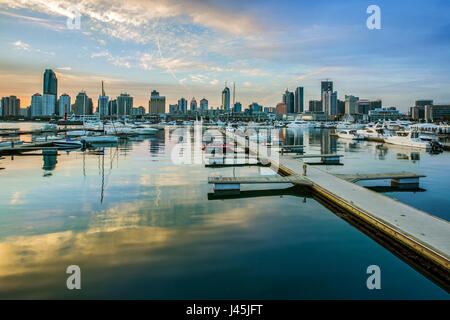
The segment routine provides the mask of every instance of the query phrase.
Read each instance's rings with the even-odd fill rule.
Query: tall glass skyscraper
[[[58,111],[57,108],[57,79],[55,73],[50,69],[46,69],[44,73],[43,82],[42,115],[46,115],[49,116],[54,114]]]
[[[227,87],[226,86],[222,92],[222,108],[225,110],[230,110],[230,89]]]
[[[297,87],[295,91],[294,111],[294,113],[303,113],[304,111],[304,88],[302,87]]]
[[[295,97],[293,92],[289,92],[286,88],[286,92],[283,95],[283,103],[285,103],[286,107],[287,113],[294,113],[295,111]]]

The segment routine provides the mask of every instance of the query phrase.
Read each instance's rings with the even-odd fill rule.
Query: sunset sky
[[[236,99],[245,106],[254,101],[267,106],[273,106],[281,100],[281,95],[286,88],[305,87],[305,103],[320,96],[320,80],[327,79],[333,80],[340,99],[349,94],[369,99],[382,98],[384,106],[395,106],[404,111],[417,99],[433,98],[436,103],[450,103],[450,4],[449,0],[411,1],[277,1],[153,0],[149,1],[91,0],[74,1],[60,0],[0,0],[0,71],[0,96],[17,95],[23,108],[29,105],[32,93],[42,93],[42,75],[46,68],[54,69],[58,79],[58,94],[67,93],[73,97],[84,88],[97,106],[97,98],[101,91],[101,80],[105,81],[106,92],[111,98],[128,91],[135,99],[134,107],[142,105],[147,108],[150,92],[155,89],[167,98],[167,104],[174,103],[181,97],[199,99],[206,97],[214,107],[220,106],[220,94],[225,82],[236,82]],[[366,27],[367,7],[374,3],[381,8],[381,30],[370,30]],[[81,29],[69,29],[66,24],[75,4],[81,13]]]

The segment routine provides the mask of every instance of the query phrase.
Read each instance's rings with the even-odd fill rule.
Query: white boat
[[[67,131],[66,133],[66,136],[71,137],[76,137],[90,135],[91,133],[90,131],[82,130],[75,130],[71,131]]]
[[[380,138],[380,139],[384,137],[383,133],[383,129],[379,128],[371,127],[366,127],[363,129],[357,130],[356,132],[357,134],[362,136],[365,138]]]
[[[306,121],[302,120],[295,120],[295,121],[288,124],[287,127],[288,128],[302,128],[309,127],[310,123]]]
[[[0,142],[0,147],[11,147],[12,145],[12,141],[3,141],[4,142]],[[21,145],[25,142],[23,141],[13,141],[14,142],[14,146]]]
[[[118,137],[114,136],[104,135],[92,135],[90,136],[84,136],[80,137],[80,140],[83,141],[90,143],[117,143],[118,141]]]
[[[64,139],[64,137],[60,136],[46,136],[42,137],[37,137],[33,139],[33,141],[38,142],[47,142],[59,140]]]
[[[152,135],[157,133],[158,131],[158,129],[154,128],[149,128],[143,127],[141,128],[136,128],[132,130],[135,133],[139,135]]]
[[[419,136],[419,132],[415,131],[395,131],[395,135],[385,138],[385,142],[389,144],[405,146],[415,148],[424,149],[427,151],[431,149],[431,142],[422,140]]]
[[[57,125],[55,124],[45,124],[42,130],[45,131],[56,131],[57,129]]]
[[[364,140],[364,136],[357,133],[356,130],[342,130],[337,133],[338,137],[343,139],[358,140]]]
[[[53,144],[57,146],[63,147],[74,148],[81,148],[83,145],[84,144],[80,141],[72,140],[69,138],[65,139],[67,140],[59,140],[53,141]]]

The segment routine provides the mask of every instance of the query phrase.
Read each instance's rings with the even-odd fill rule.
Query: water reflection
[[[116,146],[100,146],[92,150],[63,153],[57,156],[18,156],[2,160],[1,182],[6,186],[0,196],[0,298],[15,298],[239,298],[374,298],[365,287],[365,267],[376,260],[386,271],[385,288],[378,298],[403,297],[444,297],[445,292],[356,229],[346,224],[303,190],[281,186],[277,189],[259,190],[246,189],[238,195],[222,198],[209,195],[211,188],[206,182],[210,175],[237,176],[267,175],[256,167],[222,168],[205,168],[203,164],[174,164],[170,157],[174,145],[183,138],[182,153],[192,146],[194,131],[185,136],[176,130],[167,128],[153,137],[138,137],[128,140],[120,140]],[[444,191],[450,180],[450,162],[447,153],[432,158],[427,154],[411,152],[410,160],[397,159],[397,150],[389,148],[379,149],[375,143],[360,143],[354,148],[346,142],[331,136],[329,130],[283,130],[278,133],[287,144],[305,145],[306,153],[343,153],[344,167],[327,166],[320,169],[342,173],[402,171],[413,171],[426,174],[424,188],[412,192],[368,186],[404,202],[447,219],[449,202]],[[70,292],[64,288],[66,278],[65,269],[70,264],[80,265],[83,275],[83,292]],[[42,170],[53,173],[49,180],[42,177]],[[410,290],[403,290],[406,284]]]

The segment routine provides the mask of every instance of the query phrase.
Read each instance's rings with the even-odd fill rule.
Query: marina
[[[211,243],[215,247],[229,250],[224,258],[250,267],[258,260],[270,264],[280,253],[288,268],[287,276],[292,280],[298,269],[311,280],[299,280],[303,287],[318,290],[315,280],[321,277],[356,279],[352,274],[358,273],[351,261],[356,254],[369,263],[374,259],[392,274],[387,278],[398,290],[390,286],[383,295],[410,296],[398,284],[407,282],[421,288],[420,292],[428,296],[445,294],[445,281],[434,268],[424,269],[424,259],[405,259],[416,256],[396,242],[374,225],[355,218],[343,226],[339,221],[346,221],[357,214],[342,215],[342,206],[329,199],[328,191],[342,199],[350,199],[357,193],[357,201],[353,200],[353,206],[368,212],[401,235],[406,231],[415,235],[415,221],[428,221],[427,207],[439,218],[421,230],[426,235],[410,238],[422,245],[431,243],[438,253],[446,249],[435,230],[447,219],[445,198],[434,199],[430,194],[438,195],[445,177],[430,171],[441,157],[448,158],[447,152],[436,156],[421,152],[412,158],[398,157],[400,153],[415,152],[410,150],[377,149],[374,142],[342,142],[328,131],[311,128],[280,129],[281,145],[267,148],[279,156],[282,163],[281,177],[272,172],[267,161],[254,154],[250,146],[255,142],[243,139],[249,148],[235,147],[230,157],[225,152],[223,164],[210,165],[205,151],[205,160],[197,165],[176,165],[169,159],[173,146],[180,144],[182,152],[189,146],[179,140],[179,129],[167,126],[155,135],[148,137],[121,139],[113,146],[59,151],[52,145],[35,145],[36,150],[14,155],[5,154],[0,162],[2,180],[11,187],[1,200],[3,212],[9,213],[0,218],[0,248],[23,248],[24,241],[45,241],[48,236],[89,237],[101,251],[110,241],[121,242],[120,234],[125,233],[128,240],[135,232],[151,240],[150,244],[127,244],[127,261],[119,265],[148,265],[145,261],[139,262],[130,250],[138,250],[140,255],[155,251],[156,232],[169,238],[160,244],[166,248],[161,262],[152,262],[153,275],[138,273],[141,282],[152,283],[154,290],[128,290],[130,297],[176,297],[175,292],[165,286],[161,275],[166,264],[180,263],[176,253],[180,249],[172,240],[190,243]],[[188,270],[206,255],[211,258],[209,266],[200,267],[206,280],[197,283],[196,289],[188,285],[194,271],[182,275],[173,269],[170,274],[177,277],[185,291],[198,297],[213,293],[218,297],[228,297],[207,283],[216,284],[237,274],[222,259],[188,249],[194,259],[182,263]],[[318,169],[308,164],[306,177],[302,176],[303,161],[294,157],[311,155],[315,157],[341,155],[342,166],[326,165]],[[44,249],[50,260],[41,260],[42,269],[34,270],[44,278],[45,270],[52,270],[65,260],[54,256],[62,242]],[[84,272],[102,272],[104,266],[110,268],[109,277],[117,277],[113,261],[117,253],[112,252]],[[7,266],[18,257],[13,249],[9,249],[8,258],[0,264],[2,282],[7,284],[5,274],[18,280],[21,276]],[[252,279],[252,274],[241,271],[238,279],[231,281],[230,296],[240,291],[243,297],[257,293],[240,286],[237,282]],[[303,297],[299,291],[283,294],[288,286],[278,290],[258,290],[258,297]],[[387,187],[384,179],[420,179],[420,185],[415,183],[406,188],[390,183]],[[347,257],[339,271],[322,270],[319,265],[335,264],[334,256]],[[284,146],[302,146],[303,154],[288,153],[282,156],[278,151]],[[46,297],[57,296],[63,292],[51,283],[46,285]],[[101,256],[95,253],[76,258],[78,263],[95,260]],[[42,295],[23,285],[16,296],[27,293],[37,297]],[[299,259],[291,258],[294,251],[299,257],[314,256],[315,260],[306,265]],[[214,230],[214,236],[187,238],[184,233],[200,234]],[[49,199],[58,199],[48,217],[45,213]],[[270,287],[270,278],[277,277],[269,268],[263,270],[269,277],[262,284]],[[297,249],[284,253],[286,242],[300,245]],[[21,194],[23,174],[27,176],[26,198]],[[343,295],[353,297],[364,295],[366,291],[361,289]],[[220,278],[214,281],[207,275],[214,270],[219,270]],[[245,258],[236,248],[243,246],[252,255]],[[333,238],[335,254],[329,256],[329,237]],[[182,128],[183,135],[193,136],[195,128]],[[322,288],[313,297],[326,297],[328,289]],[[38,190],[41,183],[50,185],[45,194]],[[76,247],[69,246],[68,254],[80,252]],[[334,279],[329,288],[344,285]],[[28,144],[32,137],[26,135],[19,138]],[[83,296],[98,295],[87,288]],[[389,215],[388,206],[395,208],[396,215]],[[87,203],[87,208],[79,208],[80,202]],[[241,222],[231,225],[231,217]],[[54,225],[55,216],[63,223]],[[303,244],[305,237],[311,239],[308,245]],[[387,208],[381,207],[379,213],[380,198]],[[62,196],[68,192],[74,195],[69,198]],[[221,201],[221,210],[217,210],[217,201]],[[230,234],[239,235],[235,242]],[[30,256],[30,264],[38,256]],[[6,294],[0,286],[0,296]],[[250,237],[249,242],[243,241],[243,237]],[[241,210],[242,206],[254,209]],[[428,163],[423,168],[418,163]],[[104,291],[101,296],[111,296]],[[120,247],[112,246],[114,252]],[[91,287],[89,279],[85,286]]]

